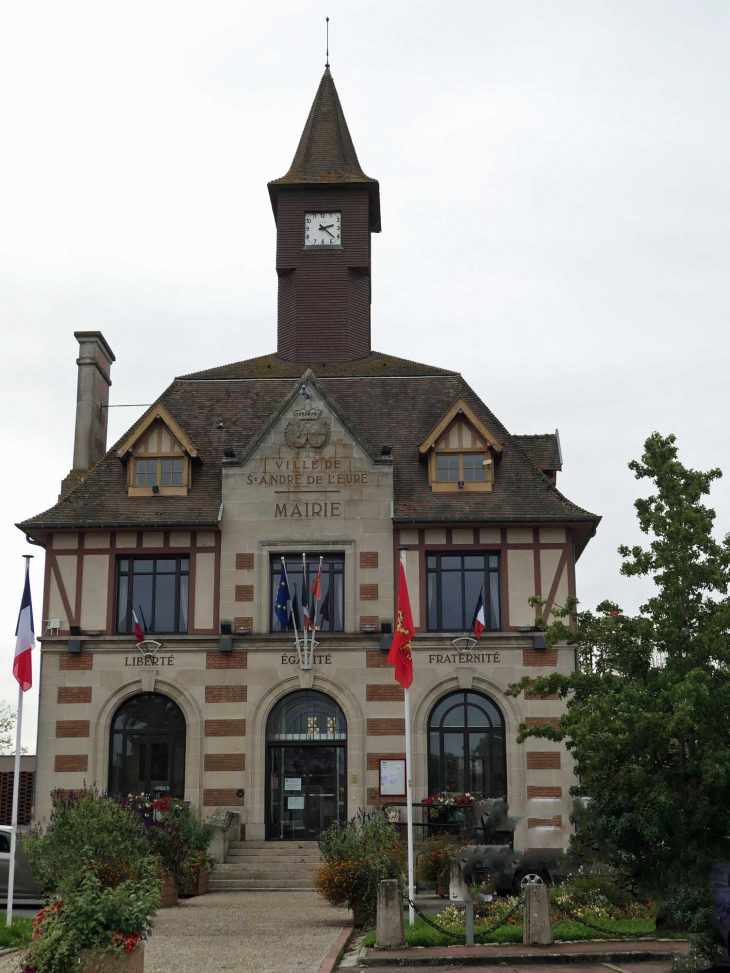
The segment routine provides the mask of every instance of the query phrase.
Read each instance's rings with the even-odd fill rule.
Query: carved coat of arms
[[[331,432],[329,421],[320,417],[322,410],[314,407],[294,409],[293,414],[294,418],[285,426],[285,440],[292,449],[310,448],[315,449],[322,449],[329,443]]]

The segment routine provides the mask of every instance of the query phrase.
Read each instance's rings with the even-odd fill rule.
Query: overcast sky
[[[0,0],[0,293],[3,453],[0,589],[4,633],[0,639],[0,696],[16,704],[11,664],[26,542],[13,523],[50,507],[72,462],[77,347],[73,330],[101,330],[115,353],[111,403],[152,403],[175,375],[272,352],[276,343],[275,227],[265,183],[286,172],[324,67],[325,15],[331,16],[329,61],[362,167],[381,184],[383,232],[374,237],[372,331],[374,349],[460,371],[512,433],[560,432],[565,459],[558,487],[604,520],[578,565],[578,594],[587,607],[608,596],[634,611],[653,586],[619,577],[618,543],[639,541],[632,505],[641,488],[626,467],[651,431],[674,432],[687,465],[730,468],[727,428],[730,118],[729,0],[481,0],[477,2],[298,2]],[[730,528],[730,479],[713,491],[719,534]],[[132,408],[110,410],[110,445],[141,413]],[[42,550],[34,549],[32,578],[37,630],[41,629]],[[25,742],[34,749],[37,685],[26,697]]]

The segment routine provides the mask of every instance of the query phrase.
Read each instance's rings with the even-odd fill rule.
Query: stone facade
[[[557,434],[513,436],[457,373],[371,351],[370,342],[370,234],[380,231],[379,185],[361,171],[328,68],[290,171],[268,185],[278,230],[279,323],[278,353],[178,378],[128,433],[117,452],[107,450],[98,416],[107,402],[112,354],[101,333],[80,333],[79,394],[74,467],[57,505],[17,526],[47,550],[42,619],[54,621],[43,636],[34,818],[48,819],[53,789],[118,788],[131,761],[153,791],[181,793],[206,814],[225,809],[239,813],[248,839],[270,838],[274,806],[290,790],[288,810],[309,815],[312,800],[322,800],[342,818],[399,798],[381,792],[381,760],[401,761],[405,750],[403,693],[386,658],[396,612],[399,562],[405,566],[416,633],[412,643],[415,676],[411,692],[414,800],[425,800],[448,761],[464,781],[481,766],[493,797],[506,795],[514,818],[516,848],[564,848],[570,833],[572,763],[564,747],[544,740],[517,744],[519,724],[556,723],[565,705],[556,698],[508,697],[505,690],[522,677],[572,671],[576,659],[565,645],[546,649],[534,623],[576,593],[575,564],[600,519],[567,500],[554,486],[563,461]],[[303,556],[313,565],[323,556],[343,587],[336,630],[318,632],[311,667],[302,666],[292,635],[278,631],[271,612],[277,602],[279,561]],[[472,693],[496,721],[488,743],[468,737],[468,754],[448,750],[429,758],[429,721],[437,706],[451,693]],[[330,708],[325,727],[268,732],[283,700],[301,691],[316,691]],[[324,253],[302,248],[303,218],[312,210],[325,207],[341,214],[343,245]],[[309,754],[293,777],[283,766],[286,746],[317,746],[335,740],[337,784],[324,783]],[[120,711],[159,704],[166,744],[138,743],[135,720],[117,727]],[[478,642],[466,641],[479,587],[467,589],[466,564],[482,578],[490,621]],[[129,597],[133,565],[148,576],[144,596]],[[143,614],[167,590],[163,624]],[[144,642],[132,634],[131,609],[140,610]],[[456,589],[441,575],[460,563]],[[452,456],[462,479],[442,474]],[[105,381],[86,389],[98,369]],[[537,594],[545,604],[537,610],[528,601]]]

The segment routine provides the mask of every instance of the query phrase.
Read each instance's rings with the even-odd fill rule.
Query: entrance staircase
[[[312,890],[315,870],[322,864],[317,841],[245,841],[229,843],[225,864],[218,865],[210,877],[210,891],[269,890]]]

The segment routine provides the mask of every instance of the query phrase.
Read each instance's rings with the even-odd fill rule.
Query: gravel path
[[[145,951],[145,973],[317,973],[327,953],[351,917],[349,910],[336,908],[323,901],[315,892],[223,892],[182,900],[179,907],[158,911],[155,929]]]

